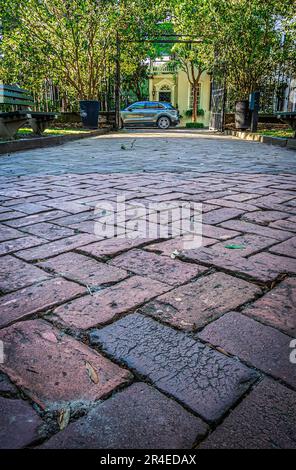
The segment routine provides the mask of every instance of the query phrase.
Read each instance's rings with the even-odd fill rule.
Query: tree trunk
[[[198,103],[197,88],[198,84],[194,84],[193,87],[193,101],[192,118],[192,122],[196,122],[197,121]]]

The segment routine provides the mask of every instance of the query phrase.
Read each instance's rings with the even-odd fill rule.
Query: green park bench
[[[276,114],[277,118],[289,124],[290,125],[294,132],[294,138],[296,138],[296,111],[287,111],[283,112],[277,112]]]
[[[0,112],[0,138],[10,138],[14,137],[18,130],[20,128],[25,125],[29,125],[37,135],[41,135],[51,122],[57,117],[57,113],[51,112],[46,112],[32,111],[31,109],[34,105],[33,97],[25,90],[17,86],[0,84],[0,105],[5,107],[6,109],[13,108],[8,111]]]

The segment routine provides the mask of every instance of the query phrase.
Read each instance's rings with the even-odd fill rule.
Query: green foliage
[[[277,80],[276,71],[287,60],[290,49],[291,41],[287,19],[292,13],[290,0],[232,0],[228,1],[222,0],[210,0],[209,19],[212,23],[212,40],[215,52],[215,60],[213,64],[217,73],[227,77],[227,86],[236,99],[246,99],[253,90],[264,89],[266,83],[273,78]],[[286,32],[285,46],[283,44],[283,38],[284,28]]]
[[[186,128],[203,128],[204,126],[204,124],[203,123],[195,122],[189,122],[191,123],[186,123]]]
[[[123,95],[128,96],[130,89],[140,100],[147,92],[147,58],[154,58],[160,55],[173,53],[175,62],[185,71],[192,86],[196,92],[201,73],[214,71],[216,77],[227,77],[227,86],[234,99],[245,99],[252,90],[265,88],[268,80],[277,78],[277,70],[289,76],[296,76],[296,29],[295,2],[287,0],[0,0],[0,19],[2,23],[3,40],[0,33],[0,79],[6,83],[17,83],[36,94],[43,90],[47,83],[58,86],[61,92],[61,99],[65,95],[70,102],[79,99],[98,99],[115,75],[116,33],[122,41],[120,59]],[[200,39],[199,43],[189,44],[178,43],[173,47],[167,44],[156,44],[139,41],[149,37],[159,38],[163,34],[184,34],[183,39]],[[198,113],[197,93],[194,94],[193,121]]]
[[[2,81],[9,83],[19,83],[32,91],[39,92],[44,85],[44,79],[47,78],[51,84],[57,85],[70,96],[80,99],[99,99],[101,89],[106,89],[107,80],[114,77],[116,52],[116,33],[121,38],[121,71],[124,83],[131,83],[137,79],[143,79],[146,73],[145,58],[155,52],[149,43],[131,41],[154,34],[159,27],[159,21],[166,18],[157,0],[138,0],[132,1],[120,0],[36,0],[0,0],[1,16],[5,17],[3,24],[3,40],[1,45],[3,56],[0,67]]]
[[[188,117],[192,117],[193,111],[192,109],[189,109],[185,111],[185,116]],[[197,112],[197,116],[204,116],[205,113],[203,109],[198,109]]]
[[[263,135],[275,137],[288,138],[293,138],[294,134],[294,133],[293,129],[275,129],[273,130],[269,129],[265,129],[267,130],[262,130],[258,131],[258,134]]]

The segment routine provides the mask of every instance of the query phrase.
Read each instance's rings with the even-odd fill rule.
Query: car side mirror
[[[133,108],[127,108],[128,111],[131,112],[133,111]]]

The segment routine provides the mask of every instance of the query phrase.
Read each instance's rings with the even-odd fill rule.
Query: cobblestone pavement
[[[287,173],[296,173],[295,156],[295,151],[275,146],[250,141],[246,141],[233,137],[210,133],[209,131],[191,131],[179,129],[164,131],[152,130],[127,130],[117,133],[75,141],[61,146],[14,153],[0,156],[0,175],[13,176],[31,174],[60,174],[72,172],[77,173],[145,172],[162,171],[176,172],[191,171],[205,172],[216,171],[231,173],[237,171],[275,174],[280,172]]]
[[[74,174],[13,177],[1,177],[0,182],[0,266],[0,339],[3,343],[5,356],[0,368],[0,446],[12,448],[30,447],[59,448],[296,448],[296,366],[289,359],[294,357],[290,342],[296,335],[296,174],[257,174],[215,172],[106,174],[92,172],[84,175]],[[183,239],[173,229],[171,238],[165,240],[157,233],[165,222],[161,212],[152,221],[156,228],[153,238],[114,238],[110,221],[114,215],[116,198],[124,194],[127,200],[127,220],[133,221],[134,210],[141,204],[151,212],[151,204],[169,202],[176,206],[189,201],[203,204],[203,247],[183,250]],[[99,235],[94,235],[94,228],[103,221],[108,221]],[[122,229],[121,221],[116,220],[117,230]],[[106,200],[112,205],[106,212]]]

